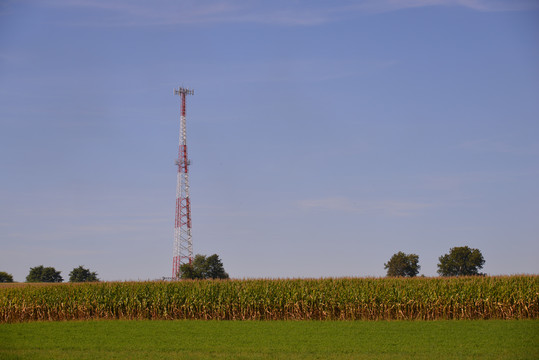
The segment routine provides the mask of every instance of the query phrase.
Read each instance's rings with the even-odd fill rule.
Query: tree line
[[[179,279],[228,279],[229,275],[225,270],[222,262],[217,254],[208,256],[197,254],[194,258],[192,262],[184,264],[180,267]],[[53,267],[45,267],[42,265],[31,268],[25,282],[42,282],[57,283],[64,282],[60,272]],[[80,266],[70,271],[69,278],[69,282],[95,282],[99,281],[97,273]],[[13,282],[13,276],[5,272],[0,272],[0,283]]]
[[[40,282],[59,283],[64,281],[61,275],[60,276],[61,271],[57,271],[54,267],[45,267],[42,265],[31,268],[26,278],[26,282]],[[81,265],[70,272],[69,277],[69,282],[95,282],[99,281],[96,272],[92,272]],[[4,283],[13,282],[13,276],[6,272],[0,272],[0,283]]]
[[[184,279],[228,279],[229,275],[225,270],[222,262],[217,254],[208,256],[197,254],[194,258],[192,262],[181,265],[179,274],[179,278]],[[64,282],[60,272],[53,267],[45,267],[42,265],[31,268],[25,282],[38,282],[59,283]],[[92,272],[81,265],[70,272],[69,277],[69,282],[95,282],[99,281],[96,272]],[[0,272],[0,283],[4,283],[13,282],[13,276],[5,272]]]
[[[439,257],[438,272],[439,276],[459,276],[482,275],[479,270],[483,268],[485,261],[481,251],[464,246],[451,248],[449,253]],[[222,262],[217,254],[209,256],[197,254],[191,263],[182,264],[178,275],[182,279],[228,279],[229,275],[225,270]],[[401,251],[395,254],[384,265],[388,277],[416,277],[420,269],[418,254],[408,254]],[[64,282],[60,272],[53,267],[45,267],[41,265],[30,269],[26,282],[50,282],[55,283]],[[99,281],[97,273],[80,266],[70,271],[69,282],[92,282]],[[13,276],[5,272],[0,272],[0,283],[13,282]]]
[[[483,275],[478,271],[482,269],[485,262],[484,258],[480,250],[471,248],[467,246],[455,247],[451,248],[449,253],[439,257],[438,269],[437,271],[440,276],[464,276]],[[394,277],[414,277],[418,274],[421,267],[419,264],[419,256],[416,254],[406,254],[401,251],[393,255],[388,262],[383,265],[387,272],[387,276]]]
[[[182,279],[228,279],[229,277],[225,270],[222,262],[217,254],[215,254],[208,256],[197,254],[194,258],[192,262],[180,265],[179,277]]]

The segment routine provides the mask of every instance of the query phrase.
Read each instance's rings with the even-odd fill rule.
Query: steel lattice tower
[[[191,263],[193,259],[193,251],[191,233],[191,213],[189,192],[188,169],[190,162],[188,158],[186,138],[186,95],[194,95],[194,90],[179,87],[181,88],[173,90],[175,95],[180,95],[181,99],[181,106],[180,110],[181,114],[178,157],[176,161],[177,171],[176,205],[175,214],[174,245],[173,257],[172,278],[177,280],[180,276],[180,266],[186,263]]]

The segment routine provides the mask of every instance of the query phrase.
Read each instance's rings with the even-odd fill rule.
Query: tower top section
[[[174,89],[174,95],[184,95],[182,94],[189,95],[194,95],[194,91],[193,89],[189,89],[181,87],[177,88],[179,89]]]

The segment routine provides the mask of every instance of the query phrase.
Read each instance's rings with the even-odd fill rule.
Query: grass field
[[[191,320],[169,321],[105,321],[36,322],[9,324],[0,324],[0,359],[513,359],[539,359],[539,320],[423,321],[199,321]]]

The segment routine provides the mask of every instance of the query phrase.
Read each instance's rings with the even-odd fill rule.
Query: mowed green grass
[[[417,321],[203,321],[192,320],[170,321],[111,321],[38,322],[9,324],[0,324],[0,359],[539,359],[539,320]]]

